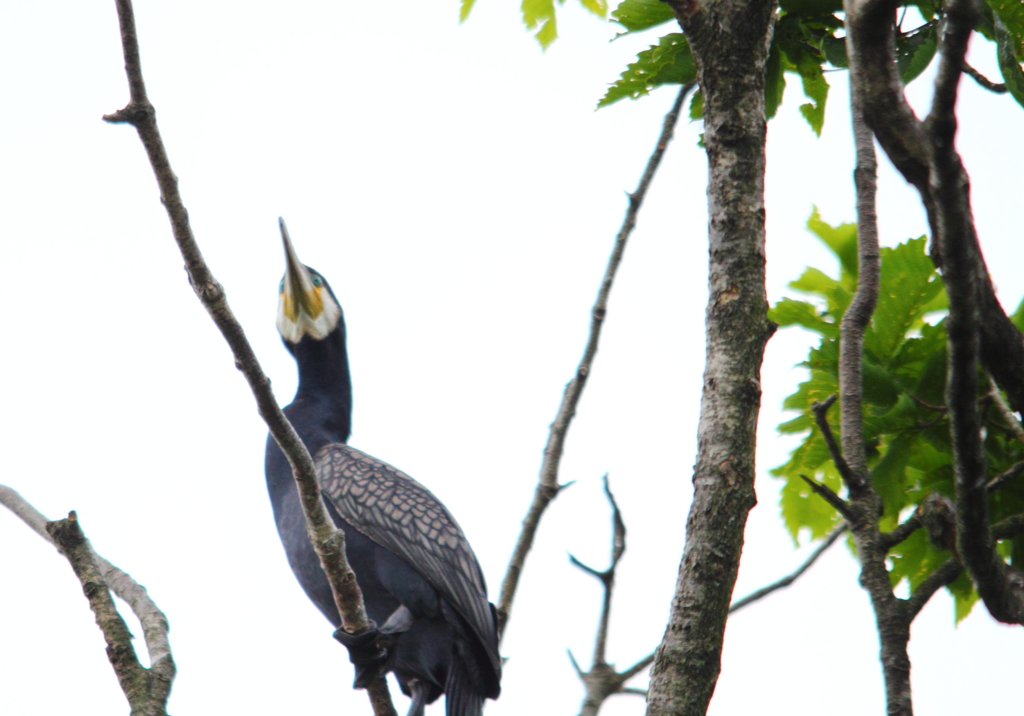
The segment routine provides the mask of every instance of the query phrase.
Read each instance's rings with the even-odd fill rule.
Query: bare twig
[[[844,520],[834,528],[800,566],[795,571],[773,583],[759,589],[745,597],[736,601],[730,606],[729,613],[732,614],[780,589],[790,586],[806,572],[817,560],[827,550],[847,531],[848,525]]]
[[[997,83],[993,82],[987,78],[981,73],[964,61],[963,71],[973,78],[979,85],[988,90],[995,93],[1005,93],[1008,91],[1005,83]]]
[[[860,485],[857,475],[847,462],[835,439],[827,419],[827,412],[831,406],[835,404],[838,396],[834,394],[823,402],[815,402],[811,407],[817,424],[829,451],[830,456],[848,488],[853,491],[855,485]]]
[[[826,485],[818,482],[805,475],[801,474],[800,477],[811,487],[814,492],[818,494],[824,499],[844,517],[849,522],[854,519],[854,513],[851,508],[850,504],[845,501]]]
[[[673,134],[684,99],[695,84],[691,83],[682,87],[670,111],[666,114],[658,141],[635,192],[629,195],[629,206],[613,247],[591,315],[590,331],[584,353],[573,378],[566,386],[561,403],[554,421],[549,428],[549,435],[533,500],[526,516],[503,581],[497,611],[499,637],[503,636],[527,554],[531,548],[541,518],[548,505],[563,486],[559,485],[558,472],[567,433],[586,383],[596,353],[614,279],[646,194]]]
[[[989,390],[988,394],[1000,415],[1003,421],[1014,437],[1020,442],[1024,443],[1024,427],[1005,401],[999,388],[991,376],[988,376],[989,386]]]
[[[135,127],[150,160],[171,225],[174,237],[183,256],[191,285],[232,350],[236,365],[246,378],[257,402],[258,408],[271,433],[292,466],[309,535],[332,589],[345,631],[359,634],[370,628],[360,590],[345,555],[343,533],[336,529],[324,506],[314,465],[308,451],[279,407],[266,377],[240,325],[228,306],[224,290],[209,270],[196,243],[182,198],[155,120],[155,111],[148,99],[141,69],[138,42],[131,0],[116,0],[127,76],[130,90],[130,101],[124,108],[104,117],[109,122],[130,124]],[[377,716],[390,716],[395,713],[384,679],[378,678],[368,689]]]
[[[849,528],[845,521],[837,525],[825,538],[822,542],[794,572],[732,603],[729,609],[730,615],[750,605],[779,590],[790,586],[804,574],[839,538]],[[656,656],[652,653],[618,675],[623,683],[629,680],[651,664]],[[615,693],[629,693],[646,696],[648,690],[623,687]],[[573,658],[573,664],[582,679],[584,675]]]
[[[615,582],[615,570],[625,551],[626,528],[618,506],[611,491],[606,473],[603,479],[604,492],[612,508],[612,541],[610,565],[606,571],[595,570],[570,555],[570,559],[573,564],[602,582],[604,592],[602,610],[596,637],[592,666],[587,673],[582,670],[570,651],[569,656],[577,673],[585,687],[585,695],[581,710],[581,716],[596,716],[604,701],[611,695],[623,692],[624,684],[653,660],[653,655],[619,674],[605,659],[612,596]]]
[[[1024,461],[1015,464],[1005,471],[994,477],[986,483],[986,491],[990,493],[996,490],[1006,483],[1016,478],[1024,472]]]
[[[146,590],[123,571],[93,552],[93,559],[105,583],[116,595],[127,603],[141,624],[147,649],[154,688],[169,690],[175,674],[175,667],[169,644],[167,618],[147,594]],[[54,541],[46,527],[49,521],[16,491],[9,487],[0,485],[0,503],[6,506],[41,537],[53,545]],[[166,701],[166,691],[162,697]]]
[[[945,406],[934,405],[922,399],[911,392],[907,391],[907,395],[917,404],[931,411],[943,414],[945,414],[947,410]]]

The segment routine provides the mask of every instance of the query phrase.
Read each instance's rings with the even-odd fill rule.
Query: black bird
[[[425,705],[446,694],[446,716],[480,716],[485,698],[498,698],[501,667],[493,606],[488,602],[483,574],[469,544],[452,515],[425,487],[395,468],[348,446],[352,401],[345,326],[340,305],[323,275],[299,262],[284,224],[280,221],[287,268],[281,284],[277,325],[284,343],[297,362],[300,380],[294,400],[284,411],[314,458],[328,511],[346,538],[346,554],[361,587],[369,616],[380,628],[356,639],[344,632],[328,583],[308,537],[289,463],[272,438],[267,438],[266,477],[277,527],[290,565],[306,594],[336,628],[335,637],[348,647],[356,670],[356,687],[366,686],[375,676],[393,671],[403,692],[412,698],[409,716],[421,716]],[[368,662],[366,642],[376,641],[385,649],[385,657]]]

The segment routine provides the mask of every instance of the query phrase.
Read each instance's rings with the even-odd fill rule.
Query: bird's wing
[[[431,492],[406,474],[386,463],[342,443],[331,443],[320,449],[314,457],[321,488],[343,519],[356,529],[405,560],[451,603],[476,633],[496,668],[500,670],[500,659],[494,647],[497,642],[495,626],[482,574],[475,556],[464,534],[451,514]]]

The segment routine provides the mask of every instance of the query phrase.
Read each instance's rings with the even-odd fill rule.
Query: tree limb
[[[1008,91],[1005,83],[997,83],[993,82],[987,78],[981,73],[970,65],[965,62],[963,68],[965,73],[972,77],[978,85],[992,92],[1001,94]]]
[[[165,616],[150,598],[143,587],[94,552],[84,535],[73,511],[66,520],[50,522],[11,487],[0,485],[0,501],[34,531],[57,548],[68,560],[80,582],[107,643],[107,654],[134,716],[166,716],[166,704],[176,671],[168,640],[168,624]],[[151,666],[147,669],[140,664],[131,641],[132,637],[111,598],[108,589],[127,602],[141,624]]]
[[[957,124],[955,106],[969,37],[980,16],[973,0],[953,0],[949,3],[932,108],[924,124],[930,141],[930,187],[937,209],[939,242],[944,260],[943,278],[949,298],[949,315],[947,319],[948,351],[946,401],[949,410],[957,500],[957,546],[961,558],[989,612],[997,620],[1012,623],[1024,623],[1024,586],[996,550],[989,523],[986,459],[980,431],[981,421],[977,403],[980,348],[979,271],[983,268],[970,204],[968,179],[954,145]]]
[[[629,205],[609,258],[596,301],[591,311],[591,322],[586,346],[574,377],[566,386],[556,417],[550,428],[536,489],[503,580],[499,600],[496,608],[499,638],[504,634],[527,555],[531,548],[543,513],[562,487],[558,481],[558,473],[566,436],[591,370],[598,346],[611,290],[629,238],[635,226],[638,214],[650,185],[673,134],[684,99],[695,84],[682,85],[676,100],[664,119],[660,136],[635,192],[629,195]]]
[[[130,92],[130,101],[124,108],[103,118],[111,123],[129,123],[136,128],[152,167],[171,226],[193,289],[231,348],[238,368],[244,375],[257,402],[259,412],[293,469],[309,536],[330,584],[346,632],[362,633],[371,627],[356,579],[346,560],[343,533],[335,527],[324,506],[314,465],[307,449],[279,407],[271,389],[269,380],[263,372],[241,326],[229,308],[224,290],[214,277],[205,262],[193,234],[182,198],[155,120],[155,110],[148,98],[142,73],[138,41],[131,0],[116,0],[126,71]],[[376,716],[393,716],[395,712],[384,679],[379,677],[367,688]]]

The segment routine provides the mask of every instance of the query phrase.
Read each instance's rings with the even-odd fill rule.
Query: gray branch
[[[333,524],[324,505],[314,465],[308,451],[281,410],[241,326],[229,308],[224,290],[211,273],[197,245],[181,195],[155,120],[155,110],[148,98],[142,74],[138,42],[131,0],[116,0],[130,96],[128,106],[103,118],[111,123],[128,123],[136,128],[149,159],[192,287],[232,350],[236,365],[246,378],[257,402],[259,412],[292,467],[306,521],[308,534],[331,586],[344,628],[353,633],[362,633],[370,627],[359,587],[345,556],[344,536]],[[395,712],[384,678],[378,678],[367,688],[376,716],[393,716]]]
[[[166,716],[166,704],[176,671],[168,640],[168,621],[141,586],[128,575],[95,553],[84,535],[74,512],[65,520],[50,522],[11,487],[0,485],[0,501],[34,531],[57,548],[67,558],[80,582],[107,643],[107,654],[134,716]],[[132,637],[111,598],[108,590],[125,600],[141,623],[151,666],[147,669],[140,664],[131,641]]]
[[[690,83],[682,87],[672,108],[665,116],[660,136],[635,192],[629,195],[629,205],[622,225],[616,238],[595,303],[591,311],[591,325],[584,354],[571,381],[567,384],[555,420],[551,425],[534,497],[528,511],[503,580],[497,609],[498,634],[503,637],[527,555],[532,546],[542,515],[563,486],[559,484],[558,473],[566,436],[592,368],[607,310],[610,293],[629,238],[635,226],[638,214],[647,192],[673,134],[684,99],[694,85]]]
[[[844,521],[837,525],[799,567],[792,573],[732,603],[729,610],[730,615],[776,591],[790,586],[806,572],[848,529],[848,524]]]
[[[947,319],[948,351],[946,401],[949,411],[957,500],[957,546],[961,558],[990,614],[999,621],[1024,624],[1024,584],[1020,572],[1006,563],[996,549],[989,523],[986,458],[981,433],[981,419],[976,398],[979,390],[978,369],[981,354],[979,276],[984,269],[971,210],[968,178],[955,147],[957,123],[955,108],[969,37],[981,16],[974,0],[953,0],[949,3],[932,108],[925,122],[930,158],[930,189],[937,209],[939,243],[944,260],[943,279],[949,299],[949,315]]]

